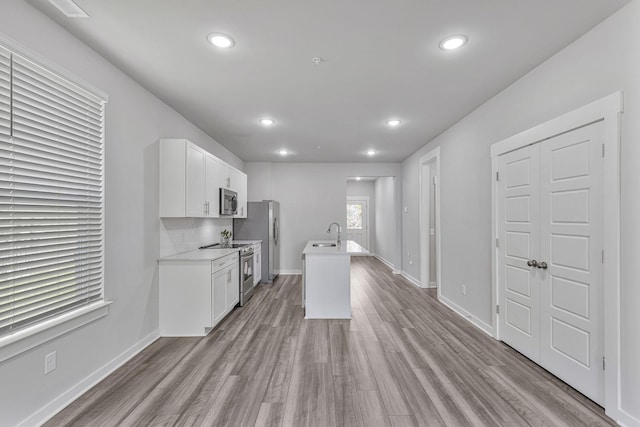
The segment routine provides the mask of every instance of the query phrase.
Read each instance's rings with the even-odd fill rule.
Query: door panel
[[[602,249],[603,245],[602,174],[602,159],[603,123],[599,122],[553,138],[541,144],[541,164],[540,168],[541,192],[541,260],[546,260],[549,265],[548,269],[540,272],[545,285],[542,289],[542,324],[541,363],[549,370],[598,403],[603,403],[604,377],[602,366],[603,346],[602,315]]]
[[[526,263],[539,253],[539,244],[540,240],[538,223],[539,189],[538,160],[540,149],[536,146],[530,146],[501,156],[499,160],[498,203],[497,207],[500,249],[498,253],[498,278],[500,285],[500,305],[503,309],[500,316],[500,335],[502,339],[534,361],[539,361],[540,324],[539,317],[539,275],[536,268],[529,267]]]
[[[201,217],[205,216],[205,171],[204,167],[205,163],[205,151],[191,144],[187,144],[186,149],[186,214],[190,217]]]

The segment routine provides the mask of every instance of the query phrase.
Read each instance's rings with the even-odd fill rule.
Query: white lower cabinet
[[[224,269],[213,274],[212,283],[212,316],[215,323],[219,322],[227,312],[227,302],[226,300],[227,284],[229,280],[230,273],[230,269]]]
[[[216,324],[226,316],[239,302],[239,269],[237,263],[226,267],[214,273],[212,279],[212,303],[214,324]]]
[[[215,260],[182,260],[160,261],[159,273],[160,291],[160,336],[204,336],[230,312],[239,301],[239,257],[238,252]]]
[[[239,302],[240,291],[239,280],[239,268],[233,268],[228,274],[229,276],[226,287],[226,302],[227,308],[230,312]]]

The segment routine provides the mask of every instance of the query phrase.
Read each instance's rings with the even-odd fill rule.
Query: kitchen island
[[[305,309],[305,319],[351,319],[350,278],[350,261],[352,255],[365,255],[369,252],[355,241],[347,240],[338,245],[333,241],[309,241],[305,247],[302,254],[303,266],[303,281],[302,304]]]

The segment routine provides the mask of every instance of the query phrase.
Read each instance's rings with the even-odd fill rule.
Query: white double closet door
[[[501,339],[596,402],[604,404],[603,269],[603,158],[602,149],[604,125],[601,121],[499,156],[498,165],[497,229],[499,234],[498,251],[499,333]]]

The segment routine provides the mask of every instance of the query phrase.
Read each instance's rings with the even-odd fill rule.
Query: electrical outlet
[[[45,372],[44,370],[45,375],[49,374],[51,372],[56,369],[56,351],[53,351],[53,352],[46,355],[45,358]]]
[[[463,284],[461,286],[461,291],[462,295],[466,295],[466,286],[467,285]]]

